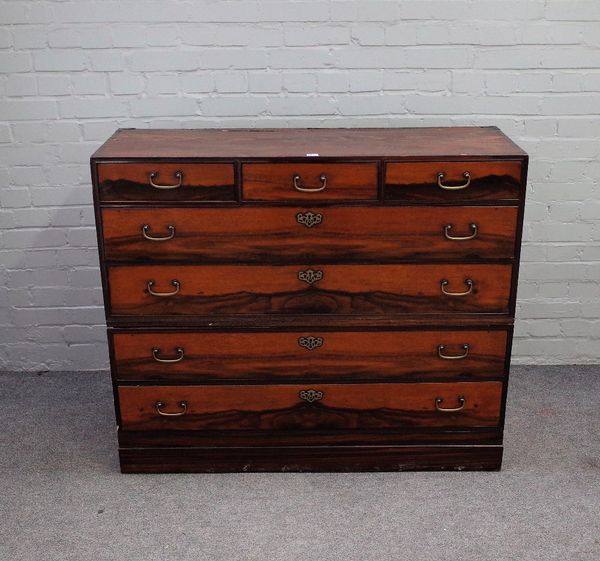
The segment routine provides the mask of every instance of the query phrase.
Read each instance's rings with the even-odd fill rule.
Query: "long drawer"
[[[512,266],[508,265],[454,264],[424,265],[329,265],[309,267],[302,265],[268,266],[242,265],[196,266],[191,265],[117,266],[108,268],[111,314],[118,315],[281,314],[382,314],[412,312],[428,313],[465,312],[509,313]]]
[[[409,208],[354,207],[264,208],[103,208],[102,213],[104,242],[106,259],[113,261],[176,261],[181,260],[233,262],[296,261],[359,260],[373,262],[382,261],[430,259],[444,260],[507,259],[514,257],[518,209],[514,207],[449,207]]]
[[[127,430],[252,430],[277,431],[351,429],[392,429],[406,427],[493,427],[499,424],[502,398],[502,382],[491,382],[354,384],[208,386],[120,386],[118,390],[122,427]]]
[[[356,331],[232,332],[188,332],[184,331],[120,332],[112,335],[116,380],[167,383],[196,383],[232,380],[257,381],[284,381],[305,379],[338,380],[414,379],[419,381],[438,380],[498,378],[504,376],[507,330],[441,330]]]

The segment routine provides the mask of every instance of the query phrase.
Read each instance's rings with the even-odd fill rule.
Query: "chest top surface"
[[[120,129],[95,152],[92,159],[179,158],[211,158],[220,159],[243,158],[379,158],[424,159],[434,157],[451,159],[472,158],[522,158],[527,154],[496,127],[438,127],[434,128],[379,128],[259,129]]]

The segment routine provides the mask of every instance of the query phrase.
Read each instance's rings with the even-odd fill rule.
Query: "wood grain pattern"
[[[119,439],[122,472],[339,471],[435,469],[499,469],[502,461],[502,436],[523,211],[528,156],[495,127],[410,128],[406,129],[119,130],[92,156],[91,163]],[[328,187],[318,194],[295,191],[291,175],[300,172],[303,187],[319,187],[323,171],[328,175]],[[147,174],[158,170],[157,184],[175,183],[178,169],[184,172],[183,186],[169,191],[150,187]],[[437,172],[445,172],[444,183],[462,184],[464,170],[472,174],[468,188],[448,192],[437,185]],[[160,398],[166,411],[175,412],[182,398],[190,403],[185,416],[162,418],[153,407]],[[467,277],[475,281],[473,293],[463,297],[442,295],[439,281],[448,279],[447,291],[465,291]],[[435,410],[435,397],[443,397],[445,407],[457,407],[459,394],[466,398],[465,411],[444,413]],[[298,213],[321,213],[320,223],[308,228],[296,222]],[[300,388],[325,391],[323,399],[310,403],[299,398]],[[163,298],[149,294],[148,280],[158,292],[173,290],[172,279],[180,281],[180,293]],[[478,235],[472,240],[446,240],[443,227],[452,224],[450,235],[470,235],[476,222]],[[298,279],[298,272],[310,269],[324,273],[310,285]],[[161,236],[175,230],[171,241],[149,241],[141,235],[145,224],[149,235]],[[437,356],[440,343],[450,357],[470,350],[464,359],[446,360]],[[298,339],[321,338],[311,350]],[[183,357],[179,362],[158,363],[153,356],[165,359]]]
[[[523,189],[521,185],[521,175],[522,161],[492,161],[482,162],[468,161],[454,162],[448,161],[387,163],[385,176],[384,199],[392,201],[434,203],[448,202],[505,201],[516,201],[523,196]],[[466,188],[459,190],[446,190],[438,186],[437,176],[440,171],[445,174],[442,184],[453,186],[465,184],[464,172],[470,172],[470,183]]]
[[[344,472],[379,471],[450,470],[464,471],[475,470],[497,470],[501,468],[503,450],[502,446],[401,446],[393,447],[372,446],[328,447],[206,448],[121,448],[119,452],[122,473],[220,473],[236,471],[241,472]]]
[[[274,314],[255,313],[247,314],[193,315],[163,315],[159,316],[143,315],[119,315],[110,313],[109,302],[107,321],[108,328],[119,330],[133,328],[145,329],[152,328],[174,328],[179,329],[190,328],[206,330],[289,330],[303,329],[354,330],[358,327],[366,329],[402,329],[419,328],[430,329],[443,324],[451,324],[463,328],[508,327],[513,325],[514,320],[510,314],[504,314],[481,312],[470,312],[450,313],[446,311],[427,313],[394,311],[386,314],[353,315],[349,314],[308,314],[304,313]]]
[[[174,162],[155,162],[147,161],[132,163],[102,163],[98,165],[98,192],[99,200],[104,203],[127,202],[131,203],[166,202],[234,201],[236,197],[234,182],[234,169],[232,163],[196,163]],[[159,173],[153,180],[157,185],[170,185],[177,184],[178,180],[175,175],[179,170],[183,174],[181,187],[166,190],[153,188],[149,182],[150,173]]]
[[[379,429],[421,426],[434,427],[490,427],[498,425],[501,405],[502,382],[485,382],[374,384],[253,385],[237,386],[122,386],[118,387],[122,426],[129,430],[263,430],[310,431],[324,429]],[[454,413],[439,412],[434,402],[441,397],[443,407],[456,407],[460,396],[464,397],[464,409]],[[300,391],[312,389],[322,392],[323,396],[321,400],[310,403],[299,398]],[[181,412],[180,401],[188,403],[185,415],[164,417],[157,413],[156,402],[163,402],[162,411],[169,413]]]
[[[309,267],[303,265],[267,266],[169,266],[110,266],[108,272],[110,288],[111,313],[118,315],[207,315],[230,314],[359,314],[366,315],[405,312],[437,313],[448,312],[483,312],[508,313],[511,276],[511,265],[435,265],[332,265]],[[173,290],[172,280],[178,281],[180,286],[179,294],[171,297],[156,297],[147,292],[147,282],[154,281],[154,291],[168,292]],[[473,279],[472,293],[467,296],[448,296],[441,293],[440,282],[448,279],[447,291],[459,292],[467,290],[466,279]],[[299,279],[299,272],[321,271],[323,278],[311,285]]]
[[[242,165],[242,195],[245,200],[264,201],[304,201],[309,202],[323,200],[377,200],[378,166],[376,162],[366,163],[251,163]],[[302,188],[318,189],[325,185],[322,191],[309,193],[298,191],[293,184],[293,178],[296,174],[301,177],[298,184]],[[326,183],[322,183],[321,176],[326,177]]]
[[[525,153],[496,127],[419,127],[415,128],[334,128],[304,129],[285,128],[275,129],[234,129],[228,130],[120,129],[93,155],[91,159],[130,158],[294,158],[306,159],[306,153],[318,153],[321,158],[422,158],[430,160],[442,160],[449,157],[462,159],[477,157],[526,157]]]
[[[309,330],[292,332],[218,333],[160,331],[151,333],[135,332],[113,334],[115,375],[118,381],[147,381],[169,383],[186,383],[227,380],[264,381],[291,380],[341,380],[412,379],[418,381],[438,380],[499,378],[503,376],[507,334],[504,330],[370,331],[336,332]],[[464,354],[464,344],[469,346],[465,359],[447,360],[438,356],[438,345],[444,345],[443,355],[458,356]],[[183,354],[182,360],[175,363],[159,363],[154,358],[152,349],[158,349],[157,358],[176,358]],[[319,345],[311,349],[308,337],[314,337]]]
[[[429,207],[425,208],[329,207],[310,206],[306,207],[246,208],[104,208],[102,212],[105,254],[109,261],[135,261],[144,262],[161,261],[257,263],[272,262],[335,262],[359,260],[371,262],[390,262],[412,260],[459,260],[510,259],[514,256],[518,209],[514,207]],[[148,225],[152,236],[166,236],[170,225],[176,229],[173,239],[159,242],[146,240],[142,234],[142,225]],[[445,225],[452,225],[449,234],[453,236],[468,236],[473,232],[471,224],[478,226],[475,239],[464,241],[448,240],[445,234]],[[320,221],[308,227],[298,222],[298,214]]]
[[[176,430],[134,430],[118,429],[118,443],[123,448],[170,447],[251,447],[295,446],[299,447],[314,446],[357,446],[440,445],[485,446],[502,444],[502,426],[470,428],[458,427],[437,428],[433,427],[403,427],[401,431],[397,429],[349,430],[344,431],[336,429],[303,432],[283,430],[264,431],[251,429],[220,431]]]

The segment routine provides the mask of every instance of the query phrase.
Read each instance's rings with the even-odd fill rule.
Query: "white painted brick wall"
[[[0,330],[0,368],[19,370],[101,369],[108,366],[88,164],[89,155],[118,127],[227,127],[497,125],[531,153],[531,162],[514,360],[523,363],[583,363],[600,361],[600,4],[598,0],[453,0],[191,1],[177,0],[66,1],[0,0]]]

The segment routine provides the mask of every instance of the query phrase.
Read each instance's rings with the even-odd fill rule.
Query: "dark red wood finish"
[[[155,331],[150,333],[130,330],[113,334],[115,376],[120,382],[179,383],[234,381],[280,381],[393,380],[426,381],[490,379],[502,379],[504,375],[504,362],[507,340],[506,330],[458,330],[346,331],[247,332]]]
[[[99,199],[105,203],[133,203],[176,202],[236,201],[236,194],[233,163],[209,163],[157,162],[148,161],[136,163],[102,163],[98,165]]]
[[[262,430],[251,429],[237,430],[130,430],[120,428],[118,434],[120,446],[141,448],[150,447],[172,448],[176,446],[187,447],[246,447],[251,446],[262,447],[283,446],[287,447],[320,446],[400,446],[413,445],[426,446],[435,445],[454,446],[498,446],[502,445],[502,427],[491,427],[458,428],[438,427],[404,427],[400,430],[396,429],[356,430],[321,429],[316,431]]]
[[[502,382],[480,381],[448,383],[324,384],[174,386],[119,386],[122,426],[127,430],[226,430],[293,431],[391,429],[406,427],[495,427],[499,423]]]
[[[400,201],[408,203],[421,203],[425,204],[448,203],[491,202],[495,204],[507,202],[514,204],[524,195],[521,183],[521,160],[510,160],[502,161],[494,160],[481,162],[477,161],[402,162],[388,163],[385,172],[384,199],[390,201]]]
[[[495,471],[500,469],[503,451],[501,446],[399,446],[395,447],[356,446],[331,448],[325,447],[262,447],[176,448],[120,448],[121,469],[123,473],[222,473],[235,471],[246,472],[329,472],[455,470],[462,471]]]
[[[524,158],[527,154],[495,127],[435,127],[431,128],[364,128],[277,129],[183,130],[161,129],[119,129],[92,157],[92,161],[167,158],[179,160],[198,159],[244,159],[292,159],[312,162],[316,158],[333,158],[337,160],[382,158],[397,159],[419,159],[439,161],[473,159],[507,159]]]
[[[526,154],[493,126],[421,129],[175,130],[120,130],[93,155],[91,163],[119,436],[122,472],[319,471],[434,469],[499,469],[502,458],[502,441],[528,162]],[[211,388],[246,387],[284,388],[305,383],[327,385],[421,388],[428,384],[497,384],[491,404],[497,412],[493,427],[421,425],[391,429],[400,418],[394,413],[372,429],[305,428],[311,417],[298,417],[294,404],[280,417],[304,427],[294,431],[272,426],[266,431],[229,426],[228,430],[125,429],[120,412],[133,413],[118,397],[122,389],[150,388]],[[257,309],[257,289],[282,285],[280,274],[266,281],[258,274],[246,298],[228,289],[245,287],[243,280],[220,277],[205,284],[206,275],[192,274],[193,296],[149,307],[133,282],[141,269],[166,272],[194,270],[188,263],[217,270],[282,270],[292,264],[332,271],[345,266],[359,274],[332,284],[321,282],[284,294],[269,292]],[[286,198],[268,178],[268,164],[319,167],[344,163],[350,165],[369,163],[377,167],[375,196]],[[380,274],[395,263],[397,267],[417,266],[419,286],[425,280],[421,269],[454,272],[447,290],[458,290],[466,266],[498,267],[499,276],[488,275],[487,295],[500,305],[481,306],[481,281],[470,303],[442,306],[421,290],[407,295],[402,274]],[[186,165],[188,178],[207,165],[232,171],[170,191],[146,190],[148,166],[168,172]],[[181,221],[173,243],[140,240],[134,226],[139,217],[151,216],[150,233],[162,233],[153,221],[170,213]],[[446,350],[459,355],[461,335],[473,332],[471,361],[460,359],[441,370],[441,359],[418,345],[434,344],[438,334],[446,334]],[[185,362],[157,365],[148,346],[157,334],[173,348],[158,357],[175,357],[178,336],[192,349]],[[254,201],[243,201],[243,167],[260,164],[268,189]],[[476,239],[451,242],[436,236],[432,223],[440,227],[444,211],[449,213],[452,234],[472,234],[468,214],[475,215],[481,228]],[[287,213],[322,212],[326,220],[298,235],[281,221]],[[326,343],[312,352],[298,346],[310,358],[303,363],[289,346],[301,336],[322,336]],[[248,351],[252,334],[268,345],[278,345],[269,362]],[[143,177],[131,182],[127,177],[100,181],[99,171],[136,168]],[[445,172],[444,185],[457,186],[465,170],[473,173],[468,188],[444,191],[437,184],[437,172]],[[409,332],[415,347],[394,349],[394,338]],[[112,284],[114,270],[128,270],[131,282]],[[116,336],[130,335],[127,356]],[[114,300],[130,308],[124,314],[110,309]],[[258,413],[266,427],[276,417]],[[208,306],[198,305],[209,285]],[[345,409],[342,425],[354,422]],[[371,337],[384,332],[380,347]],[[214,347],[226,339],[230,342],[217,352]],[[357,334],[366,338],[363,347],[356,343]],[[337,349],[318,354],[336,341]],[[204,333],[212,341],[197,343]],[[494,345],[483,353],[481,345]],[[181,314],[181,305],[192,309]]]
[[[317,201],[327,200],[350,201],[376,200],[378,189],[378,162],[368,163],[257,163],[245,163],[242,167],[243,199],[249,201],[296,201],[313,203]]]
[[[514,258],[518,208],[514,207],[367,207],[325,207],[312,205],[307,207],[247,208],[104,208],[102,212],[106,258],[112,262],[230,262],[234,263],[295,262],[325,262],[361,261],[374,263],[410,261],[466,261],[510,259]]]
[[[421,265],[337,265],[311,266],[297,265],[263,266],[248,265],[198,266],[185,265],[121,266],[110,267],[108,272],[111,289],[111,314],[116,315],[187,315],[250,314],[319,314],[376,315],[394,312],[447,313],[483,312],[507,314],[509,305],[511,265],[472,264],[440,265]]]

